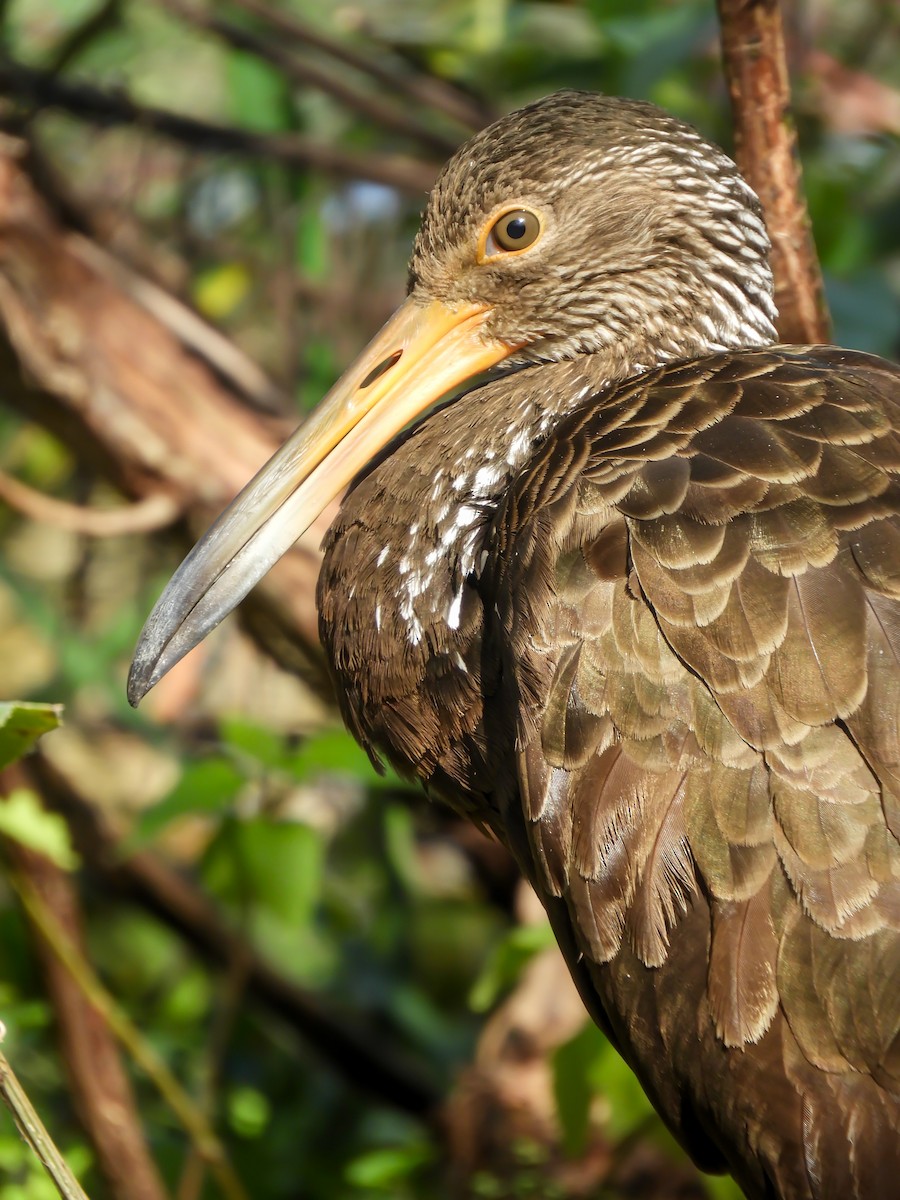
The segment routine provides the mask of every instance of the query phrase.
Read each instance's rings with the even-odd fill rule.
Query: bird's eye
[[[498,255],[523,251],[531,247],[542,234],[543,224],[541,217],[534,211],[522,208],[515,208],[502,213],[487,230],[483,237],[483,244],[479,258],[484,259]]]

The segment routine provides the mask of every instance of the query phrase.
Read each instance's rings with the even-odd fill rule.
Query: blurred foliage
[[[115,538],[93,541],[27,519],[0,505],[0,695],[65,701],[68,727],[46,738],[46,754],[122,832],[124,853],[150,847],[190,873],[270,963],[422,1072],[443,1095],[472,1058],[483,1021],[550,938],[545,925],[518,925],[507,896],[487,882],[446,815],[419,802],[398,779],[378,776],[348,736],[328,725],[326,704],[264,662],[234,628],[221,631],[202,668],[198,695],[172,713],[128,710],[122,683],[138,628],[180,550],[162,539]],[[50,108],[30,122],[30,134],[72,206],[105,246],[190,302],[265,366],[302,408],[314,402],[403,295],[407,250],[423,198],[364,178],[334,177],[277,161],[208,152],[128,126],[94,124]],[[255,1200],[448,1196],[452,1165],[436,1125],[346,1085],[292,1029],[245,998],[239,971],[224,980],[150,912],[112,899],[89,877],[84,892],[91,954],[119,1001],[212,1116]],[[362,0],[334,5],[285,0],[281,8],[396,74],[448,82],[488,117],[564,85],[646,97],[672,109],[727,145],[730,137],[711,0],[422,0]],[[288,78],[280,67],[184,20],[173,6],[146,0],[11,0],[1,9],[4,52],[29,67],[207,121],[263,133],[300,134],[347,151],[440,161],[434,146],[384,127],[367,112]],[[876,0],[812,0],[789,10],[805,179],[839,342],[890,356],[900,353],[900,150],[888,124],[852,120],[846,95],[822,87],[806,56],[812,45],[896,95],[900,85],[900,10]],[[0,937],[5,948],[0,1007],[16,1068],[95,1200],[107,1195],[71,1106],[33,949],[12,896],[0,890]],[[629,1072],[594,1027],[586,1025],[551,1056],[552,1084],[564,1153],[576,1158],[596,1139],[614,1149],[645,1137],[678,1158]],[[0,408],[0,467],[39,489],[82,503],[105,503],[111,489],[45,430]],[[187,1196],[185,1135],[145,1079],[134,1078],[151,1150],[174,1194]],[[540,1146],[523,1142],[513,1183],[482,1170],[454,1195],[587,1195],[548,1181]],[[0,1124],[0,1200],[50,1195],[9,1126]],[[60,862],[72,861],[28,792],[7,799],[2,832],[19,823]],[[298,46],[296,56],[373,98],[386,89],[346,64]],[[446,111],[395,102],[450,145],[467,133]],[[287,45],[239,3],[217,3],[216,14]],[[708,1194],[736,1196],[733,1184],[719,1180]]]
[[[60,706],[51,704],[0,701],[0,768],[4,767],[30,750],[40,736],[58,727],[60,723]]]

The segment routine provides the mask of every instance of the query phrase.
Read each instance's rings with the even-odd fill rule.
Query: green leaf
[[[589,1022],[577,1035],[559,1047],[552,1058],[553,1084],[558,1118],[566,1153],[571,1157],[578,1157],[586,1147],[590,1118],[590,1109],[595,1091],[591,1068],[598,1058],[605,1054],[607,1043],[601,1032]]]
[[[642,1127],[653,1127],[659,1132],[666,1133],[660,1120],[633,1072],[610,1043],[600,1035],[602,1041],[597,1042],[597,1053],[586,1061],[586,1067],[593,1091],[607,1096],[610,1112],[606,1125],[609,1135],[618,1141],[635,1133]]]
[[[24,845],[43,854],[64,869],[70,870],[79,866],[79,860],[71,845],[68,827],[64,819],[57,814],[45,810],[37,794],[27,788],[16,789],[4,800],[0,801],[0,833],[19,842]]]
[[[469,997],[470,1007],[477,1012],[484,1012],[493,1006],[501,995],[514,985],[528,961],[544,948],[556,944],[548,922],[516,926],[497,946],[471,990]]]
[[[61,723],[62,705],[55,704],[15,702],[0,702],[0,769],[29,751],[40,736],[58,727]]]
[[[267,906],[293,928],[308,923],[321,892],[324,847],[321,835],[309,826],[294,823],[259,820],[242,823],[237,831],[243,868],[253,881],[253,891],[256,902]]]
[[[271,1108],[267,1097],[257,1089],[249,1086],[235,1087],[228,1095],[227,1105],[229,1124],[234,1131],[244,1138],[257,1138],[264,1133],[271,1120]]]
[[[365,752],[348,733],[340,729],[333,729],[306,739],[287,763],[288,769],[299,780],[303,781],[320,774],[333,774],[353,776],[365,787],[379,789],[405,787],[403,781],[389,768],[385,768],[383,775],[377,772]]]
[[[234,120],[244,127],[260,132],[277,132],[287,128],[290,110],[289,95],[284,79],[278,70],[250,54],[239,52],[230,52],[227,57],[228,94]]]
[[[345,1174],[347,1181],[356,1186],[381,1190],[392,1190],[397,1183],[405,1179],[434,1158],[433,1149],[424,1143],[416,1143],[408,1146],[380,1148],[364,1153],[348,1164]]]
[[[291,756],[284,736],[271,730],[240,718],[230,717],[221,720],[219,724],[220,735],[227,747],[251,758],[266,767],[274,769],[285,769],[290,766]]]
[[[128,843],[129,850],[151,839],[173,820],[185,815],[202,813],[217,815],[228,812],[238,792],[245,782],[244,776],[233,763],[224,758],[208,758],[190,764],[185,770],[179,782],[170,794],[157,805],[143,813]]]
[[[317,831],[302,824],[259,819],[226,822],[220,836],[211,844],[204,873],[207,886],[218,895],[239,904],[268,909],[294,931],[308,924],[321,893],[324,855],[323,839]]]

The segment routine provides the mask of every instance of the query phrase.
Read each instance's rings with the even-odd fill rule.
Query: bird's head
[[[552,361],[587,352],[608,356],[613,377],[633,373],[633,366],[693,357],[724,348],[769,344],[775,337],[769,245],[758,199],[727,156],[689,125],[644,102],[570,91],[554,94],[493,123],[466,143],[444,167],[430,196],[410,261],[410,294],[451,305],[482,304],[488,310],[482,333],[519,347],[519,361]]]
[[[552,361],[587,353],[602,355],[606,379],[620,379],[661,362],[693,357],[726,347],[764,345],[775,338],[768,242],[757,199],[727,157],[690,127],[649,104],[564,91],[513,113],[489,126],[463,146],[444,168],[432,192],[411,257],[409,297],[304,424],[236,498],[182,564],[150,615],[138,645],[128,685],[133,704],[224,617],[391,438],[453,388],[501,362]]]

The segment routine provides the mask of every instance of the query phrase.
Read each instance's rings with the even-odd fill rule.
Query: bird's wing
[[[490,570],[521,722],[518,761],[525,829],[538,886],[567,906],[605,1009],[627,1051],[645,1035],[660,1050],[682,1037],[684,1056],[706,1038],[710,1054],[741,1047],[766,1072],[762,1045],[778,1035],[778,1062],[811,1112],[823,1111],[812,1137],[846,1147],[853,1112],[873,1106],[868,1089],[884,1089],[896,1099],[886,1120],[896,1142],[900,1085],[900,427],[900,371],[877,359],[835,350],[775,348],[658,371],[574,414],[517,479],[496,518]],[[653,1013],[639,1017],[641,987],[653,993]],[[842,1079],[839,1105],[822,1081]]]

